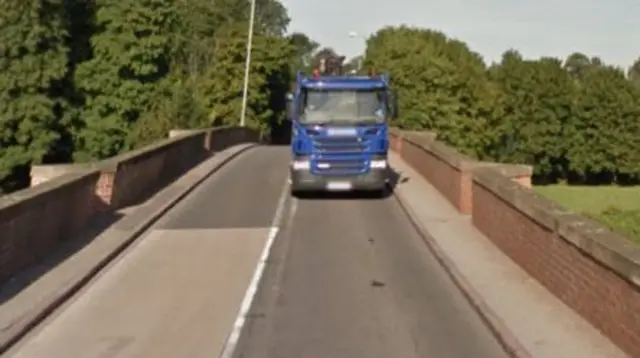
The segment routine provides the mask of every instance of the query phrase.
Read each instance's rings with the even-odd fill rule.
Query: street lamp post
[[[247,38],[246,55],[245,66],[244,81],[243,90],[242,105],[240,121],[240,126],[245,127],[248,96],[248,90],[250,70],[251,63],[252,45],[255,18],[256,6],[256,0],[251,0],[250,12],[249,21],[249,26]]]
[[[367,39],[358,33],[354,31],[350,31],[352,32],[349,32],[349,37],[354,38],[358,38],[362,39],[365,43],[366,44]],[[358,58],[357,70],[358,72],[361,71],[363,63],[364,54],[360,56],[359,60]]]

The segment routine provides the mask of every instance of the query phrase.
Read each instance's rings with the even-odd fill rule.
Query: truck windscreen
[[[327,90],[307,89],[302,92],[302,109],[300,119],[301,123],[309,124],[340,123],[356,124],[361,123],[380,123],[384,122],[386,113],[385,96],[384,91],[378,90]]]

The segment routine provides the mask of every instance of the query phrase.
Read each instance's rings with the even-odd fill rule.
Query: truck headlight
[[[294,161],[293,164],[293,169],[296,170],[309,170],[310,168],[310,161],[308,160],[304,160],[302,161]]]
[[[387,167],[387,161],[385,160],[372,160],[370,163],[370,168],[375,169],[383,169]]]

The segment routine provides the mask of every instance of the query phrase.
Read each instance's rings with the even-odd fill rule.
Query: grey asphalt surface
[[[287,200],[280,229],[254,302],[235,351],[235,358],[402,358],[406,357],[451,358],[502,358],[506,355],[425,246],[394,199],[369,199]],[[272,220],[287,176],[288,147],[264,147],[251,150],[221,169],[166,215],[137,246],[99,278],[77,298],[18,347],[13,357],[57,358],[68,357],[137,357],[216,357],[230,330]]]
[[[228,337],[270,232],[277,204],[285,186],[287,174],[287,152],[281,148],[260,148],[250,150],[221,168],[172,209],[77,295],[3,356],[18,358],[206,358],[219,356]]]
[[[161,228],[166,229],[211,229],[234,228],[265,228],[271,226],[275,210],[288,173],[289,150],[283,147],[263,147],[250,150],[224,167],[189,196],[188,205],[180,205],[180,210],[175,210],[164,220],[157,225]]]
[[[292,200],[287,208],[282,228],[272,251],[266,271],[235,353],[235,358],[374,358],[428,357],[433,358],[501,358],[507,356],[426,247],[394,198],[364,199]]]

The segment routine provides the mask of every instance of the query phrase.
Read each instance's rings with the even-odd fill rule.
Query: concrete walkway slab
[[[0,351],[5,351],[94,277],[104,266],[136,240],[138,236],[204,180],[237,156],[255,146],[254,144],[240,144],[220,152],[200,164],[147,201],[135,207],[122,210],[123,217],[105,230],[94,234],[98,236],[89,241],[83,237],[70,242],[70,248],[62,247],[60,252],[54,252],[50,260],[58,263],[53,268],[49,262],[43,266],[48,270],[31,281],[31,272],[20,275],[12,282],[3,286],[0,292],[2,299],[0,306]],[[17,287],[23,286],[25,281],[30,282],[27,286],[14,293]],[[69,255],[63,260],[59,258]],[[79,243],[81,248],[75,248]],[[91,227],[90,232],[96,231]]]
[[[395,153],[391,153],[391,166],[406,180],[401,180],[396,189],[396,195],[428,233],[432,241],[470,285],[475,294],[479,297],[525,350],[525,355],[537,358],[620,358],[627,356],[599,332],[527,274],[473,227],[469,216],[463,216],[429,183],[406,163]]]
[[[83,249],[48,273],[47,278],[34,284],[13,307],[22,309],[12,314],[5,305],[0,306],[0,316],[9,323],[3,333],[8,336],[12,318],[23,312],[39,312],[40,305],[33,304],[38,292],[47,294],[52,288],[61,302],[55,305],[55,311],[25,336],[3,356],[56,358],[61,357],[103,358],[110,357],[209,357],[219,355],[236,324],[237,315],[257,268],[268,238],[273,237],[276,213],[270,212],[282,194],[286,176],[287,148],[261,147],[250,151],[246,145],[229,148],[190,171],[104,232]],[[238,226],[222,225],[214,219],[222,215]],[[74,280],[79,274],[90,279]],[[246,150],[239,160],[230,160]],[[47,295],[41,302],[51,301]],[[243,195],[234,197],[242,189]],[[91,275],[84,271],[91,267]],[[79,287],[69,291],[69,286]]]
[[[193,358],[214,356],[221,351],[229,333],[267,237],[269,228],[245,229],[175,230],[153,230],[135,248],[91,286],[54,320],[34,336],[13,357],[19,358],[118,357],[123,358],[146,357],[163,358],[186,357]]]

